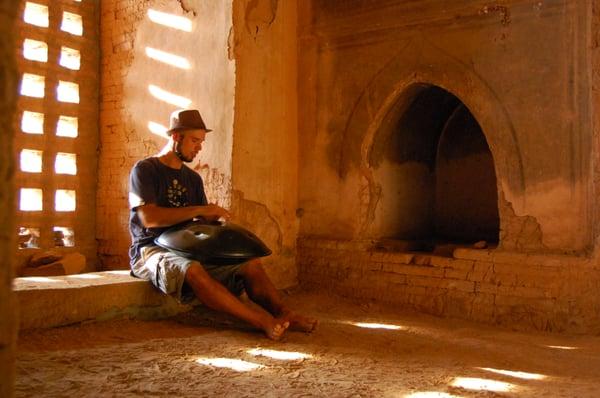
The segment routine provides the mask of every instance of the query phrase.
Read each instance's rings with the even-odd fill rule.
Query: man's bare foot
[[[316,318],[308,317],[298,314],[292,311],[287,311],[282,314],[281,319],[287,320],[289,323],[290,330],[310,333],[317,329],[318,321]]]
[[[285,319],[281,318],[273,318],[272,321],[267,324],[267,326],[263,327],[263,330],[269,339],[277,341],[280,340],[283,335],[290,325],[290,322]]]

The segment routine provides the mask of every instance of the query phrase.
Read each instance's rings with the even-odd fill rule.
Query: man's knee
[[[212,279],[206,271],[199,262],[193,261],[188,268],[185,275],[185,278],[187,282],[195,284],[202,284],[209,283]]]

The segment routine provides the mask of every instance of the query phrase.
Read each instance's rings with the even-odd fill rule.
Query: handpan
[[[168,229],[154,240],[157,245],[184,257],[211,264],[234,264],[243,262],[253,258],[268,256],[273,252],[253,233],[238,225],[231,223],[207,223],[203,221],[193,221],[186,224]]]

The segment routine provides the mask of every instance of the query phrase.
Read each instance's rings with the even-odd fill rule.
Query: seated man
[[[185,302],[195,296],[204,304],[213,309],[225,312],[246,321],[265,332],[270,339],[278,340],[287,329],[311,332],[316,326],[316,319],[301,316],[286,307],[257,259],[240,264],[228,265],[201,264],[197,261],[179,256],[155,245],[153,240],[169,227],[196,218],[212,221],[231,218],[229,212],[218,205],[207,203],[201,177],[183,163],[192,161],[201,150],[205,135],[209,132],[197,110],[179,110],[171,115],[168,143],[158,155],[137,162],[130,174],[130,219],[129,224],[132,241],[130,252],[132,274],[150,281],[163,292]],[[264,308],[266,312],[246,305],[237,298],[244,289],[249,298]]]

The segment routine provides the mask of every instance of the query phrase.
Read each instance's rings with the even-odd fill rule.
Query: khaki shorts
[[[191,288],[185,281],[185,276],[189,266],[195,261],[175,254],[163,248],[156,246],[147,246],[141,248],[141,258],[132,266],[132,272],[135,276],[149,281],[156,287],[164,293],[172,296],[182,303],[192,301],[195,297]],[[243,292],[244,288],[243,280],[240,274],[240,270],[244,263],[229,265],[201,264],[211,277],[221,283],[233,294],[238,296]]]

